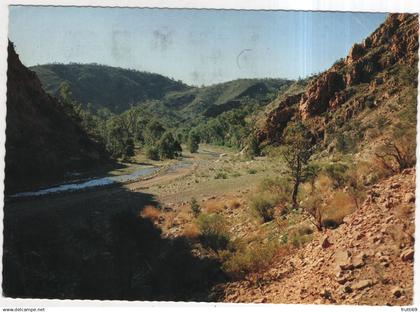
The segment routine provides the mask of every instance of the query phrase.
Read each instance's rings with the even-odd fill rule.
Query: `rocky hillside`
[[[327,304],[397,305],[410,305],[413,301],[413,273],[415,210],[415,169],[407,169],[401,173],[381,182],[372,187],[364,204],[354,213],[346,217],[343,224],[334,230],[328,230],[324,233],[318,233],[314,240],[301,249],[296,249],[284,257],[276,258],[268,270],[262,273],[248,275],[245,280],[229,283],[222,286],[223,300],[229,302],[289,303],[302,304],[322,303]]]
[[[411,14],[390,14],[384,23],[363,42],[352,47],[347,57],[336,62],[330,69],[311,80],[305,90],[299,90],[293,94],[281,99],[267,115],[258,135],[260,141],[266,144],[281,143],[282,133],[288,122],[293,119],[302,119],[310,126],[317,138],[327,146],[332,143],[330,134],[344,132],[346,128],[357,128],[359,136],[365,136],[369,129],[374,127],[380,116],[389,119],[388,125],[392,124],[397,112],[402,110],[408,105],[395,102],[403,101],[415,104],[416,98],[418,50],[418,16]]]
[[[33,185],[34,181],[41,185],[46,182],[60,181],[66,173],[76,170],[83,170],[104,162],[107,157],[101,147],[87,136],[78,123],[71,119],[56,100],[42,89],[41,83],[34,72],[27,69],[20,61],[14,49],[13,44],[9,42],[8,53],[7,107],[6,152],[5,186],[8,193],[24,189]]]

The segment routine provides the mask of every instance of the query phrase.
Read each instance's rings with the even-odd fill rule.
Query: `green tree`
[[[300,185],[305,179],[307,166],[310,158],[314,151],[311,141],[312,137],[310,132],[302,122],[298,121],[296,122],[289,123],[283,135],[283,140],[284,146],[282,152],[284,159],[292,177],[293,185],[292,197],[291,198],[293,207],[297,208],[297,197]]]
[[[200,138],[198,134],[194,131],[190,131],[188,137],[187,144],[188,148],[191,153],[195,153],[197,152],[199,148]]]
[[[158,144],[158,149],[160,158],[163,159],[167,158],[171,159],[181,154],[182,150],[180,143],[176,140],[174,138],[171,132],[167,131],[169,132],[165,132],[165,133],[159,141]]]
[[[134,155],[134,143],[128,130],[125,125],[120,116],[116,116],[107,121],[106,126],[106,148],[114,158],[121,157],[124,159]]]
[[[156,144],[159,141],[166,130],[160,122],[155,119],[152,119],[146,126],[143,136],[144,136],[144,140],[146,145],[152,146]]]

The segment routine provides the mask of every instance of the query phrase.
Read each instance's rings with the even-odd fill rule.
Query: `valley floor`
[[[159,229],[163,240],[187,239],[191,243],[192,253],[200,262],[213,255],[200,248],[192,226],[194,222],[190,207],[191,198],[196,198],[205,213],[221,213],[227,222],[231,236],[249,244],[259,244],[261,237],[281,238],[285,227],[306,224],[307,220],[292,216],[284,222],[270,222],[262,225],[249,214],[248,202],[258,185],[264,178],[282,175],[282,165],[270,159],[263,158],[247,161],[242,160],[230,151],[209,146],[200,146],[199,154],[185,154],[186,165],[172,167],[146,179],[82,192],[66,193],[33,199],[5,200],[5,237],[4,258],[6,294],[17,297],[99,298],[145,300],[143,299],[243,302],[405,305],[412,303],[413,293],[413,255],[415,170],[408,170],[374,186],[361,208],[345,218],[345,222],[337,229],[321,233],[315,232],[306,244],[288,250],[288,254],[274,258],[270,266],[236,281],[228,281],[220,271],[220,263],[213,267],[213,280],[206,281],[207,289],[186,289],[187,295],[166,290],[158,295],[161,285],[144,297],[136,297],[135,283],[131,279],[132,271],[120,273],[115,267],[121,260],[113,260],[109,246],[104,243],[97,244],[96,238],[111,242],[109,224],[115,215],[128,210],[150,220],[155,228]],[[76,266],[84,267],[99,256],[104,263],[95,270],[116,270],[112,278],[102,280],[102,284],[117,280],[125,273],[130,281],[125,284],[126,292],[116,292],[107,288],[89,293],[90,286],[81,278],[85,293],[77,293],[80,288],[71,276],[71,264],[66,261],[49,270],[45,258],[51,254],[69,253]],[[51,274],[51,280],[44,280],[44,288],[34,289],[38,279],[37,274]],[[145,216],[146,206],[159,207],[159,211]],[[37,269],[29,261],[42,262]],[[50,288],[55,283],[59,289],[52,292]],[[44,246],[36,247],[38,238]],[[18,281],[12,281],[11,276],[19,276]],[[56,277],[65,271],[66,278]],[[78,253],[71,251],[74,244]],[[54,232],[58,237],[50,237]]]

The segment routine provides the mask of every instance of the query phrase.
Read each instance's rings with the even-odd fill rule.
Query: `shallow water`
[[[113,176],[100,178],[96,178],[81,182],[72,183],[68,183],[60,185],[42,189],[35,191],[22,192],[11,195],[11,197],[19,198],[24,197],[40,196],[54,193],[63,192],[69,192],[93,187],[109,185],[111,184],[127,182],[136,180],[140,177],[155,173],[159,170],[159,167],[149,167],[140,169],[130,174],[117,176]]]

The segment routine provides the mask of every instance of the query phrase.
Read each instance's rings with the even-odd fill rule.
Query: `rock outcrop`
[[[323,116],[325,112],[334,111],[353,97],[355,92],[352,87],[369,82],[372,89],[378,84],[385,83],[377,75],[385,71],[395,64],[406,64],[412,66],[417,66],[419,41],[418,40],[418,14],[390,14],[384,23],[363,42],[354,45],[345,59],[339,61],[328,70],[311,81],[303,94],[293,95],[283,101],[273,110],[269,114],[264,125],[259,134],[260,140],[270,143],[279,143],[283,131],[289,121],[295,119],[309,120],[315,117]],[[351,112],[346,112],[348,119],[358,109],[350,108]],[[354,104],[359,100],[355,99]]]

